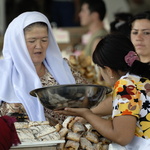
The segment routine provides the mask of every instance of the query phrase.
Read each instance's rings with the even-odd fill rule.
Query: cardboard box
[[[60,50],[64,50],[68,48],[66,47],[73,47],[77,44],[80,44],[81,42],[81,36],[85,33],[87,32],[87,28],[85,27],[64,27],[63,29],[62,27],[60,31],[67,31],[69,34],[69,39],[67,39],[67,33],[63,32],[65,33],[60,34],[60,35],[64,34],[65,37],[66,35],[66,42],[63,41],[65,41],[64,39],[62,40],[63,42],[60,42],[60,38],[57,42],[57,38],[56,40],[60,49]]]

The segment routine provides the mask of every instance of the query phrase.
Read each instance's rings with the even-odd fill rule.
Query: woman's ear
[[[113,69],[109,68],[111,67],[105,66],[105,70],[107,74],[110,78],[114,78],[114,73]]]

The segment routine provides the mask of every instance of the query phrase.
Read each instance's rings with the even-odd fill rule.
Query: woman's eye
[[[42,42],[47,42],[49,40],[42,40]]]
[[[144,32],[145,35],[149,35],[150,33],[150,32]]]
[[[34,43],[36,41],[31,40],[27,42],[31,43]]]
[[[47,42],[48,40],[48,38],[44,38],[43,40],[42,38],[42,42]]]
[[[130,33],[133,34],[135,35],[139,33],[135,31],[134,31]]]

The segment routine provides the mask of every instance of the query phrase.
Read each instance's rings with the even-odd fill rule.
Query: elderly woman
[[[66,84],[85,83],[86,81],[81,77],[79,73],[70,68],[67,60],[63,59],[59,48],[54,38],[50,24],[46,16],[38,12],[32,11],[34,12],[27,12],[23,13],[14,19],[9,25],[7,29],[4,37],[3,56],[4,57],[0,62],[0,72],[1,76],[0,80],[1,86],[0,96],[1,108],[1,115],[15,115],[19,118],[26,118],[33,121],[44,121],[46,113],[50,119],[54,119],[54,117],[57,122],[61,116],[56,116],[52,111],[44,109],[40,102],[29,94],[31,90],[45,86],[62,84]]]

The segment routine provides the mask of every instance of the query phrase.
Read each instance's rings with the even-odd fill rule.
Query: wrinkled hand
[[[83,117],[83,118],[90,113],[92,113],[90,109],[86,108],[66,108],[63,110],[55,111],[55,112],[60,114],[72,116],[76,116]]]

